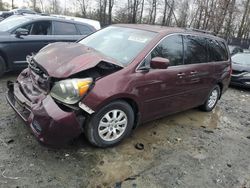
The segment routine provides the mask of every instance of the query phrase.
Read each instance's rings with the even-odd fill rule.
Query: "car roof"
[[[217,40],[223,40],[225,43],[225,40],[221,38],[211,34],[209,34],[209,31],[204,31],[200,30],[200,33],[198,30],[189,28],[170,27],[166,26],[154,25],[142,24],[115,24],[115,26],[132,28],[136,29],[145,30],[147,31],[159,33],[159,34],[164,36],[168,34],[172,34],[177,33],[186,34],[197,35],[209,38],[213,38]]]
[[[30,20],[48,20],[61,21],[71,23],[82,24],[89,25],[93,27],[97,30],[101,28],[98,28],[98,24],[96,22],[100,23],[99,22],[95,20],[85,19],[73,17],[62,16],[58,15],[50,15],[30,14],[25,14],[21,15],[12,15],[18,17],[22,17],[26,18]]]

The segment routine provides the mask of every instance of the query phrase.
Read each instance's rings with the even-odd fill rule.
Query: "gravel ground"
[[[250,91],[243,91],[239,89],[230,88],[224,95],[212,113],[201,112],[197,109],[190,110],[145,124],[136,129],[130,137],[114,148],[102,149],[95,148],[88,144],[83,135],[73,143],[62,148],[49,148],[38,143],[29,129],[7,104],[5,99],[6,85],[6,80],[14,80],[17,74],[10,74],[0,79],[0,187],[118,187],[183,187],[198,188],[203,187],[250,188]],[[144,147],[141,151],[134,147],[138,143],[142,143]]]

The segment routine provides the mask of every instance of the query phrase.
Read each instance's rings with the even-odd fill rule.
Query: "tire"
[[[98,147],[104,148],[113,146],[119,143],[130,134],[134,123],[134,112],[132,108],[129,104],[124,101],[118,100],[120,101],[115,101],[105,106],[92,116],[89,121],[86,125],[85,130],[85,134],[90,143]],[[113,117],[115,116],[116,118]]]
[[[4,74],[6,70],[5,62],[3,58],[0,56],[0,76],[1,78]]]
[[[214,86],[212,90],[210,92],[205,102],[201,107],[200,105],[200,109],[203,111],[209,112],[213,110],[215,107],[219,99],[221,91],[220,87],[217,85],[215,86]]]

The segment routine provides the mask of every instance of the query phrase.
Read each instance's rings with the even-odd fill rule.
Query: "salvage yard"
[[[116,147],[105,149],[93,148],[82,136],[71,144],[62,148],[49,148],[38,143],[29,129],[7,104],[5,97],[7,80],[15,80],[17,74],[6,74],[0,81],[0,183],[0,187],[94,187],[190,187],[229,187],[250,188],[250,91],[233,88],[228,90],[211,113],[207,113],[194,109],[148,123],[135,130],[132,135]]]

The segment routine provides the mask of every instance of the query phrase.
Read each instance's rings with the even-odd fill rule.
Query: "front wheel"
[[[104,148],[105,147],[109,147],[119,143],[123,139],[128,136],[132,129],[134,121],[134,112],[132,108],[129,104],[124,101],[115,101],[111,103],[104,107],[92,116],[86,126],[85,133],[86,136],[90,142],[91,143],[96,146]]]
[[[201,107],[200,105],[201,110],[206,111],[208,112],[213,110],[217,103],[219,99],[220,95],[220,88],[217,84],[211,91],[208,96],[208,97],[205,102]]]

